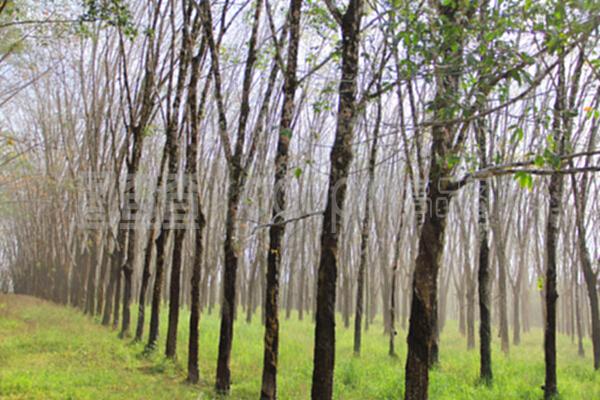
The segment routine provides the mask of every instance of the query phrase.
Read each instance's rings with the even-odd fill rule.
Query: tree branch
[[[252,234],[254,234],[257,230],[274,226],[280,226],[285,225],[292,222],[296,222],[314,216],[322,215],[323,214],[325,210],[321,210],[317,211],[305,214],[285,220],[276,223],[272,223],[260,224],[253,228]],[[254,222],[256,221],[251,221]]]
[[[456,191],[472,181],[486,179],[496,176],[508,175],[520,172],[535,175],[549,175],[556,173],[565,175],[589,172],[600,172],[600,165],[575,168],[561,169],[557,170],[553,169],[525,168],[530,167],[535,164],[535,161],[530,160],[501,165],[490,166],[466,175],[459,180],[451,183],[446,189],[452,191]],[[570,154],[560,157],[561,161],[571,160],[578,157],[587,157],[600,155],[600,150]]]
[[[332,2],[332,0],[324,0],[325,3],[329,11],[332,15],[333,17],[340,26],[342,26],[343,22],[343,16],[339,9]]]

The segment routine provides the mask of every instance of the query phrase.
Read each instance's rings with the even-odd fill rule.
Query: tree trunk
[[[580,300],[579,289],[578,285],[575,283],[574,287],[575,293],[575,307],[576,323],[576,327],[578,343],[578,354],[580,357],[584,357],[585,353],[583,345],[583,336],[581,320]]]
[[[513,292],[513,345],[520,345],[520,328],[521,330],[520,321],[520,296],[519,283]]]
[[[110,263],[110,272],[108,285],[105,296],[104,311],[102,321],[102,325],[107,326],[109,325],[113,311],[113,305],[119,272],[119,264],[122,258],[122,250],[126,240],[126,236],[127,232],[125,230],[119,229],[117,235],[116,241],[113,245],[113,250],[107,263]]]
[[[197,178],[198,174],[197,165],[200,121],[204,113],[206,101],[211,79],[207,77],[199,107],[197,107],[197,100],[198,84],[201,67],[201,60],[205,57],[206,45],[203,41],[198,52],[193,58],[191,64],[191,72],[188,96],[188,105],[192,111],[188,116],[190,124],[190,142],[186,156],[187,161],[186,172],[188,176],[186,182],[191,182],[191,188],[186,191],[196,198],[194,221],[195,225],[192,262],[192,272],[190,290],[190,309],[188,355],[188,382],[195,384],[199,381],[198,355],[199,335],[199,323],[201,306],[200,301],[201,272],[203,252],[203,235],[206,222],[202,209],[202,200],[201,189],[198,184]]]
[[[94,313],[96,294],[96,288],[97,284],[96,280],[97,270],[98,261],[100,252],[98,251],[100,231],[96,230],[93,234],[93,239],[89,239],[91,247],[89,254],[89,264],[88,271],[86,304],[85,309],[85,313],[93,317]]]
[[[179,316],[181,285],[181,276],[183,245],[186,229],[182,227],[175,229],[174,244],[174,250],[172,254],[172,262],[170,279],[169,306],[168,325],[166,342],[165,355],[168,358],[175,359],[176,355],[177,337],[177,332]],[[182,214],[185,215],[185,210]]]
[[[466,309],[464,292],[458,292],[457,295],[458,305],[459,327],[459,332],[462,336],[466,336],[466,320],[465,313]]]
[[[466,291],[466,321],[467,343],[467,349],[471,349],[475,348],[475,293],[476,289],[475,284],[472,279],[468,279]]]
[[[107,275],[110,270],[110,261],[109,244],[108,235],[104,238],[101,263],[99,276],[98,281],[97,295],[96,304],[96,315],[99,316],[103,314],[103,307],[105,299],[105,288],[107,279]]]
[[[119,324],[120,314],[119,316],[121,293],[121,279],[122,271],[120,263],[122,262],[122,258],[115,261],[118,263],[116,267],[116,280],[114,296],[113,305],[113,329],[117,329]]]
[[[362,318],[364,303],[364,290],[365,270],[367,262],[367,252],[369,243],[370,221],[370,202],[374,194],[373,188],[375,167],[376,163],[379,132],[382,116],[382,108],[381,101],[378,100],[376,122],[374,136],[369,159],[369,165],[367,183],[367,193],[361,231],[360,256],[360,262],[357,276],[356,301],[354,331],[354,352],[356,355],[360,354],[361,346],[362,322]],[[390,350],[391,355],[393,352],[393,337],[391,337]]]
[[[389,349],[388,353],[390,357],[396,357],[395,346],[395,337],[397,333],[396,331],[395,322],[396,300],[397,273],[397,265],[394,265],[392,271],[392,275],[391,290],[389,315],[390,325],[390,330],[389,337],[390,335],[389,344]]]
[[[200,316],[200,290],[202,258],[202,248],[203,234],[205,223],[205,219],[200,208],[200,200],[198,202],[198,215],[196,219],[197,228],[195,231],[194,256],[192,265],[193,269],[191,281],[191,296],[189,333],[188,352],[188,375],[187,380],[191,383],[198,383],[199,377],[198,356],[199,330],[198,328]],[[198,198],[200,199],[200,195],[198,192]]]
[[[490,283],[488,233],[488,227],[487,222],[489,190],[487,181],[481,180],[479,184],[479,257],[478,286],[480,317],[480,325],[479,329],[480,341],[480,379],[487,384],[491,384],[493,378],[491,360],[491,302]],[[480,142],[480,149],[484,143]],[[481,151],[485,154],[485,148]]]
[[[318,270],[314,360],[311,395],[313,400],[320,399],[327,400],[332,398],[335,349],[335,308],[337,269],[338,236],[341,226],[348,173],[352,157],[351,145],[356,112],[356,99],[359,53],[359,36],[363,0],[350,0],[344,15],[337,8],[332,11],[341,26],[342,34],[342,71],[339,87],[339,100],[336,131],[333,147],[330,155],[331,165],[323,223],[321,233],[321,251]]]
[[[546,309],[546,320],[544,334],[545,373],[544,398],[548,400],[558,395],[556,368],[556,303],[558,298],[557,287],[557,244],[558,240],[560,211],[563,188],[562,175],[558,173],[552,173],[548,187],[549,205],[546,226],[545,248],[546,252],[545,299]],[[561,59],[558,75],[558,83],[554,110],[553,131],[554,141],[556,145],[553,151],[560,155],[564,149],[564,136],[561,132],[561,121],[564,108],[564,61]]]
[[[495,252],[498,263],[498,290],[499,298],[498,296],[499,308],[499,336],[501,339],[501,349],[504,354],[509,354],[509,340],[508,317],[508,309],[507,305],[508,301],[507,290],[507,280],[506,271],[507,263],[505,251],[504,239],[499,235],[495,235],[496,247]],[[495,233],[498,233],[502,228],[498,226]]]
[[[279,289],[279,273],[283,249],[282,242],[285,230],[283,220],[286,204],[285,180],[288,170],[288,158],[289,146],[292,135],[292,126],[295,104],[294,99],[297,86],[297,80],[296,76],[298,51],[300,36],[301,0],[291,0],[289,10],[289,39],[287,59],[287,64],[284,74],[284,97],[279,128],[275,163],[274,184],[274,198],[271,221],[273,225],[269,226],[269,248],[267,256],[266,290],[265,295],[265,327],[263,369],[261,387],[261,399],[275,400],[277,396],[277,377],[279,334],[278,303]],[[295,257],[290,257],[290,282],[288,303],[292,303],[291,266],[295,262]],[[287,304],[289,311],[292,304]],[[301,303],[298,308],[303,308]]]
[[[138,316],[136,328],[135,341],[142,341],[145,320],[146,300],[146,296],[150,282],[152,264],[152,253],[155,248],[155,244],[157,229],[155,226],[155,221],[150,221],[152,225],[148,233],[147,242],[145,247],[144,260],[140,289],[138,307]],[[153,203],[152,207],[153,211],[152,215],[156,215],[159,211],[159,194],[163,185],[164,173],[165,166],[168,155],[165,147],[162,154],[159,173],[156,184],[153,199]]]
[[[164,272],[167,254],[165,254],[168,249],[167,245],[171,234],[170,230],[162,228],[155,242],[156,252],[156,267],[153,290],[152,296],[151,313],[148,341],[146,346],[147,350],[153,350],[156,348],[159,332],[160,312],[162,296],[162,289],[164,282]],[[166,202],[165,207],[169,207],[168,203]]]
[[[585,192],[587,184],[587,178],[585,175],[582,179],[581,189],[577,190],[577,183],[574,177],[571,178],[575,202],[577,239],[580,263],[586,285],[589,301],[591,321],[591,332],[594,361],[594,370],[600,370],[600,311],[598,301],[598,277],[598,273],[594,271],[592,264],[592,259],[586,243],[587,231],[584,218],[585,202]],[[584,353],[582,346],[580,354]],[[579,311],[579,306],[576,310]]]
[[[437,295],[437,275],[443,250],[443,237],[445,228],[446,210],[433,210],[426,213],[421,232],[413,279],[409,331],[407,340],[408,344],[408,352],[406,365],[405,388],[406,386],[405,398],[409,400],[428,399],[428,388],[429,368],[432,358],[432,348],[435,334],[437,315],[436,299]],[[428,194],[428,204],[447,204],[449,199],[439,191],[442,183],[440,167],[436,163],[435,154],[431,164],[430,179],[430,190]]]

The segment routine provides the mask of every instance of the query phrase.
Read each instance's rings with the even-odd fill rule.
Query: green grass
[[[200,351],[201,384],[193,386],[184,383],[186,372],[188,312],[182,310],[178,344],[178,360],[174,363],[163,359],[166,312],[162,314],[160,347],[152,356],[143,356],[143,345],[118,339],[116,332],[100,326],[98,320],[83,316],[79,311],[20,296],[1,296],[0,301],[0,399],[212,399],[217,354],[219,321],[217,315],[202,315]],[[450,322],[442,335],[440,349],[440,365],[430,375],[430,399],[541,399],[544,376],[542,332],[537,330],[523,336],[521,346],[512,347],[508,357],[501,354],[496,339],[493,350],[494,385],[489,387],[478,384],[478,352],[466,350],[465,339],[457,332],[456,325]],[[361,358],[352,356],[352,330],[338,323],[334,395],[336,399],[399,399],[403,393],[404,363],[406,354],[405,333],[400,330],[397,341],[398,359],[391,359],[387,354],[388,338],[382,334],[382,327],[379,321],[364,334]],[[279,378],[278,385],[280,399],[309,399],[312,368],[313,326],[309,318],[299,322],[295,317],[281,321]],[[235,337],[232,355],[232,386],[231,399],[257,399],[260,387],[263,329],[258,319],[247,325],[241,316],[235,327]],[[600,399],[600,372],[594,372],[590,358],[591,344],[586,340],[586,358],[578,358],[576,345],[567,337],[560,335],[558,342],[558,376],[559,390],[563,399]]]

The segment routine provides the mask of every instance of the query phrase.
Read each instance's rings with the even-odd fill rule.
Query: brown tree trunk
[[[548,400],[558,395],[556,368],[556,303],[558,298],[557,287],[557,244],[558,240],[560,211],[563,188],[562,175],[558,173],[551,174],[548,188],[549,204],[546,226],[545,244],[546,256],[545,296],[546,312],[546,320],[544,334],[545,373],[544,398]],[[564,110],[564,61],[561,60],[558,75],[558,82],[554,112],[553,131],[554,141],[556,145],[553,151],[560,155],[564,149],[564,137],[561,131],[561,121]]]
[[[395,325],[396,303],[397,272],[397,267],[395,264],[392,270],[391,292],[390,299],[389,317],[390,323],[389,342],[389,346],[388,355],[391,357],[396,357],[395,346],[395,337],[397,333]]]
[[[191,281],[191,294],[190,317],[189,333],[188,352],[188,375],[187,380],[191,383],[198,383],[199,378],[198,355],[199,331],[198,327],[200,318],[200,292],[202,249],[203,234],[205,223],[205,219],[200,207],[200,193],[198,193],[198,214],[195,222],[197,225],[195,232],[195,245],[193,263],[193,269]]]
[[[305,253],[304,249],[303,244],[301,244],[300,251],[300,284],[299,284],[297,301],[298,307],[298,318],[301,322],[304,317],[304,312],[306,305],[306,298],[305,293],[306,281],[307,277],[306,276]],[[303,240],[304,238],[304,233],[307,229],[303,229]]]
[[[119,324],[120,314],[119,315],[120,310],[121,288],[122,274],[122,270],[120,264],[122,261],[122,257],[121,259],[114,261],[118,263],[116,267],[116,279],[114,296],[113,305],[113,320],[112,325],[113,329],[117,329]],[[125,246],[125,243],[121,245]]]
[[[85,313],[93,317],[96,295],[96,288],[97,284],[96,280],[99,250],[98,252],[100,231],[96,230],[89,239],[90,248],[88,261],[89,263],[88,269],[87,286]]]
[[[505,255],[499,256],[500,252],[504,252],[504,246],[500,245],[502,249],[497,249],[496,254],[498,257],[498,283],[499,299],[498,297],[499,305],[499,335],[501,339],[501,349],[503,353],[508,354],[509,352],[509,340],[508,317],[508,301],[506,279],[507,281],[506,272],[506,262]]]
[[[193,58],[191,64],[191,72],[188,96],[188,105],[192,111],[188,116],[190,124],[190,142],[186,156],[187,160],[186,169],[191,186],[188,191],[192,197],[192,204],[196,198],[194,221],[194,238],[192,264],[192,272],[190,290],[190,310],[188,352],[188,373],[187,380],[191,383],[198,383],[199,377],[198,355],[199,335],[199,323],[201,306],[200,298],[201,273],[203,250],[203,235],[206,222],[202,209],[202,200],[201,189],[198,184],[197,177],[198,173],[197,162],[200,121],[204,114],[206,101],[209,90],[211,79],[207,77],[199,107],[197,103],[198,82],[201,68],[201,62],[205,55],[207,42],[203,41],[198,52]]]
[[[481,180],[479,183],[479,258],[478,281],[478,287],[480,318],[479,337],[480,335],[480,379],[487,384],[491,384],[493,378],[491,360],[491,302],[490,279],[489,246],[488,248],[488,226],[487,222],[489,191],[487,181]],[[485,143],[480,141],[480,151],[485,155]]]
[[[152,254],[155,247],[156,234],[158,229],[155,225],[155,221],[149,221],[152,225],[149,230],[145,248],[143,269],[142,273],[138,303],[138,315],[136,328],[135,341],[142,341],[145,319],[146,301],[146,296],[150,282],[152,264]],[[159,172],[153,197],[153,215],[157,215],[159,211],[159,194],[163,185],[164,173],[165,166],[168,155],[165,147],[162,154]]]
[[[169,291],[169,309],[167,333],[166,341],[165,356],[172,359],[176,357],[177,336],[178,320],[179,320],[181,276],[183,245],[186,229],[181,227],[175,229],[174,238],[174,250],[172,254],[172,261]]]
[[[190,209],[189,202],[195,201],[196,197],[190,198],[190,192],[199,189],[191,184],[196,182],[196,153],[189,146],[187,152],[185,162],[185,170],[183,198],[179,199],[176,193],[173,193],[173,204],[176,208],[174,215],[175,230],[173,247],[169,294],[169,309],[165,356],[172,359],[176,357],[177,336],[181,295],[181,273],[183,262],[183,248],[185,236],[188,227],[187,216]],[[178,171],[179,157],[179,152],[178,134],[179,126],[177,113],[179,112],[188,71],[190,67],[199,69],[199,64],[202,54],[194,56],[193,52],[201,26],[199,13],[192,18],[189,9],[184,14],[182,33],[182,42],[179,54],[178,80],[168,130],[170,138],[169,157],[169,169],[170,179],[174,179]],[[187,88],[191,91],[196,90],[197,76],[193,76],[189,79],[194,86]],[[204,42],[199,51],[204,53],[205,49]],[[197,75],[198,71],[192,71],[192,75]],[[198,113],[195,109],[192,113]]]
[[[462,336],[466,336],[466,321],[465,314],[466,306],[465,301],[464,288],[463,291],[457,291],[458,309],[459,332]]]
[[[475,283],[473,279],[469,278],[467,283],[466,294],[466,322],[467,344],[467,349],[471,349],[475,348],[475,296],[476,288]]]
[[[455,130],[454,124],[441,121],[451,119],[453,106],[450,94],[456,92],[459,84],[462,47],[462,40],[459,35],[451,37],[445,35],[442,47],[444,71],[438,71],[433,113],[433,119],[440,122],[431,128],[432,142],[430,152],[430,165],[429,172],[423,187],[427,189],[423,201],[430,207],[424,213],[420,232],[418,236],[417,254],[412,283],[412,295],[409,330],[407,339],[408,349],[405,378],[405,400],[423,400],[428,398],[429,369],[432,361],[432,350],[437,346],[435,338],[437,326],[437,288],[438,274],[444,247],[444,236],[448,210],[452,192],[448,187],[448,178],[452,169],[447,162],[447,157],[451,155],[452,137],[451,133]],[[451,3],[455,5],[439,7],[438,10],[444,22],[440,28],[442,34],[447,29],[459,30],[463,28],[457,20],[458,3]]]
[[[191,5],[182,9],[183,19],[181,33],[181,43],[178,53],[178,66],[171,60],[170,69],[173,74],[177,68],[177,79],[174,87],[169,87],[169,94],[173,94],[172,102],[167,114],[167,122],[165,131],[166,139],[164,151],[167,153],[168,175],[166,182],[166,197],[164,203],[165,217],[163,221],[163,226],[156,240],[156,274],[154,283],[150,325],[148,343],[145,349],[152,350],[156,348],[159,331],[159,319],[164,278],[164,268],[168,256],[167,247],[168,240],[175,227],[176,228],[173,258],[170,293],[169,322],[166,351],[167,357],[174,357],[176,345],[176,336],[179,308],[179,296],[182,244],[185,230],[182,226],[176,227],[170,225],[174,223],[182,224],[179,218],[172,219],[175,215],[184,216],[186,209],[176,209],[174,214],[172,207],[181,204],[177,198],[177,175],[179,163],[179,133],[180,125],[179,121],[182,99],[196,37],[200,29],[200,18],[197,14],[192,25],[191,16]]]
[[[320,399],[332,399],[335,349],[335,307],[337,270],[338,235],[341,228],[342,214],[346,189],[346,181],[352,157],[351,145],[356,114],[356,99],[359,53],[359,35],[363,0],[350,0],[344,15],[335,7],[331,11],[342,29],[342,71],[339,87],[339,99],[336,132],[333,147],[330,155],[331,165],[323,223],[321,233],[321,251],[318,268],[314,360],[311,394],[313,400]]]
[[[259,255],[261,247],[260,242],[257,246],[257,253],[252,263],[252,266],[250,272],[248,287],[248,292],[249,294],[247,303],[246,314],[246,323],[250,324],[252,320],[252,317],[256,307],[256,302],[257,304],[255,293],[256,289],[256,282],[258,278],[259,262]]]
[[[580,256],[580,260],[588,295],[591,320],[591,334],[594,359],[594,369],[600,369],[600,311],[598,303],[597,278],[597,274],[593,269],[590,255],[585,243],[586,231],[582,215],[577,217],[578,241]],[[584,212],[580,211],[581,215]]]
[[[101,262],[100,271],[98,281],[97,295],[96,304],[96,315],[99,316],[103,314],[103,308],[105,300],[105,296],[107,276],[110,270],[110,260],[109,245],[108,234],[104,239],[103,250],[103,254]]]
[[[518,289],[519,283],[513,292],[513,345],[520,345],[520,332],[521,328],[520,317],[520,296],[521,296],[519,288]]]
[[[578,354],[581,358],[585,356],[585,351],[583,345],[583,336],[581,320],[580,299],[579,288],[575,281],[574,285],[575,297],[575,305],[576,327],[578,343]]]
[[[369,241],[370,223],[370,202],[374,193],[373,189],[375,168],[377,156],[377,148],[379,135],[379,131],[382,117],[382,106],[380,100],[377,106],[377,112],[374,136],[369,159],[369,165],[367,183],[367,193],[361,231],[360,256],[360,262],[357,276],[356,301],[354,331],[354,354],[360,354],[361,346],[362,321],[364,302],[364,282],[365,270],[367,263],[367,253]],[[390,354],[393,354],[393,336],[390,345]]]
[[[447,209],[438,210],[431,210],[426,213],[421,232],[413,279],[409,331],[407,340],[408,344],[408,351],[406,367],[405,385],[406,389],[405,396],[406,400],[419,399],[428,399],[428,381],[437,317],[436,299],[437,295],[437,275],[443,250],[443,239]],[[442,186],[442,172],[436,162],[437,153],[434,153],[430,173],[430,190],[428,197],[428,204],[446,204],[450,199],[439,191]]]
[[[389,322],[390,326],[389,337],[389,347],[388,354],[392,357],[396,357],[395,346],[395,337],[397,334],[395,321],[397,304],[396,295],[397,295],[398,269],[401,258],[400,254],[401,250],[401,242],[403,231],[407,182],[408,174],[406,174],[404,179],[402,193],[400,199],[400,219],[394,245],[394,256],[391,271],[391,281],[389,311]]]
[[[577,237],[577,241],[580,263],[586,285],[590,309],[591,325],[591,333],[594,361],[594,370],[600,370],[600,312],[598,300],[598,272],[593,269],[591,256],[588,248],[586,244],[587,231],[584,218],[585,202],[585,192],[588,180],[587,175],[582,178],[580,189],[578,189],[577,182],[574,176],[571,177],[573,192],[575,202]],[[583,347],[581,346],[580,354],[583,354]],[[590,162],[589,157],[585,164]],[[580,324],[580,319],[578,316],[578,324]],[[597,131],[597,127],[591,131]],[[579,312],[579,307],[577,307],[577,312]],[[593,143],[592,139],[589,143]],[[580,331],[580,326],[577,330]]]
[[[261,388],[261,399],[273,400],[277,398],[277,380],[279,329],[278,307],[279,285],[279,273],[283,248],[282,241],[285,230],[283,219],[286,206],[285,180],[288,170],[288,158],[289,146],[292,135],[292,126],[295,104],[294,99],[297,86],[297,80],[296,76],[298,52],[300,38],[301,0],[291,0],[289,10],[289,39],[287,59],[287,64],[284,74],[284,97],[279,128],[275,164],[274,191],[274,198],[271,221],[272,225],[269,228],[269,248],[267,256],[267,264],[265,302],[265,327],[263,368]],[[291,274],[290,281],[288,303],[292,302]],[[296,258],[290,257],[290,268]],[[288,304],[288,311],[292,305]],[[302,304],[298,304],[301,309]]]
[[[232,150],[227,125],[227,119],[222,92],[218,45],[214,38],[211,5],[207,2],[202,2],[200,7],[203,28],[211,56],[211,69],[214,82],[219,124],[219,133],[228,166],[229,180],[227,194],[227,208],[225,224],[225,239],[223,245],[224,261],[222,291],[221,320],[215,389],[218,393],[225,394],[229,393],[231,380],[230,362],[233,334],[234,313],[236,306],[236,285],[238,262],[238,258],[236,246],[236,222],[238,215],[239,200],[244,186],[247,163],[242,161],[243,157],[247,123],[250,110],[249,102],[253,71],[257,56],[256,47],[259,24],[262,7],[262,0],[258,0],[255,6],[252,29],[244,71],[242,93],[236,142]],[[252,159],[251,154],[247,154],[247,161]]]
[[[410,293],[408,289],[409,287],[408,279],[406,277],[405,279],[405,283],[401,283],[402,295],[401,293],[402,301],[402,311],[401,313],[402,317],[401,326],[402,330],[406,331],[406,325],[408,317],[407,315],[408,311],[408,305],[410,301]]]
[[[164,282],[164,272],[166,260],[167,245],[171,234],[170,230],[162,228],[155,242],[156,252],[156,267],[153,290],[152,296],[151,313],[148,341],[146,348],[148,350],[154,350],[157,344],[159,332],[160,311],[162,296],[162,289]],[[167,209],[170,205],[165,200],[165,208]]]
[[[113,311],[113,305],[119,272],[119,264],[122,258],[122,250],[126,240],[126,231],[119,228],[117,235],[116,241],[113,245],[113,252],[108,256],[107,264],[110,264],[110,269],[109,280],[105,296],[104,313],[103,311],[102,325],[107,326],[109,325]]]

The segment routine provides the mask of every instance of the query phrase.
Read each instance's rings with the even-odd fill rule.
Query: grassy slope
[[[187,312],[182,312],[177,363],[166,362],[162,357],[163,342],[158,353],[149,358],[142,356],[143,345],[117,339],[116,334],[76,311],[27,297],[0,296],[0,399],[209,399],[214,397],[212,390],[218,343],[218,317],[203,315],[201,322],[201,372],[203,382],[197,388],[184,384],[187,347]],[[510,357],[501,356],[496,342],[493,355],[495,383],[492,389],[477,385],[478,365],[477,351],[465,351],[465,340],[456,331],[455,325],[449,324],[441,338],[441,365],[431,375],[430,399],[540,399],[544,375],[542,333],[538,330],[524,336],[522,346],[512,347]],[[352,357],[352,331],[339,327],[335,377],[335,395],[337,399],[398,399],[402,393],[405,352],[405,331],[398,334],[399,359],[390,359],[387,355],[387,338],[381,334],[381,324],[376,324],[365,334],[362,358]],[[292,319],[281,323],[279,393],[281,399],[308,399],[310,391],[313,329],[311,322]],[[248,325],[241,320],[236,326],[232,362],[232,399],[256,399],[260,386],[263,330],[257,320]],[[591,351],[589,341],[585,343],[588,354],[585,359],[580,359],[570,339],[560,335],[558,345],[559,389],[564,399],[600,399],[600,373],[594,373],[589,356]],[[165,328],[164,317],[161,328]]]

